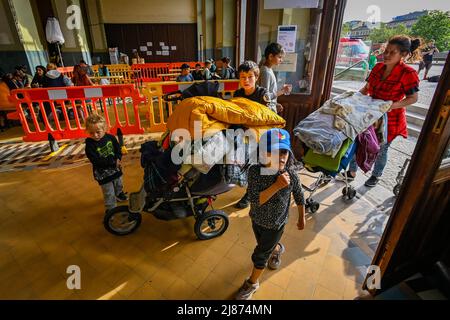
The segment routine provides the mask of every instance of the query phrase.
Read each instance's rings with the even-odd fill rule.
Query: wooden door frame
[[[330,98],[332,89],[332,85],[334,80],[334,71],[336,63],[338,50],[340,42],[340,37],[345,11],[347,4],[347,0],[339,0],[336,5],[335,16],[333,20],[334,22],[332,36],[332,44],[331,49],[329,54],[330,58],[328,60],[327,70],[326,76],[324,82],[323,92],[320,101],[320,105]]]
[[[386,275],[386,271],[396,269],[397,275],[392,278],[389,282],[396,280],[402,280],[399,275],[403,267],[405,272],[401,276],[409,276],[412,271],[403,266],[392,265],[390,262],[393,256],[408,222],[415,210],[423,210],[422,206],[427,197],[432,184],[437,181],[448,180],[450,176],[443,176],[450,173],[449,167],[439,172],[440,165],[443,155],[447,148],[450,138],[450,120],[447,118],[441,131],[437,132],[434,129],[440,114],[443,109],[443,104],[450,89],[450,55],[448,55],[441,79],[437,87],[426,118],[423,128],[421,132],[397,200],[394,205],[387,224],[371,264],[380,267],[382,281]],[[375,294],[375,289],[370,293]]]
[[[256,62],[257,58],[258,48],[259,21],[259,12],[260,0],[246,0],[246,10],[245,33],[245,48],[244,59],[252,60]]]
[[[337,55],[337,51],[339,44],[339,37],[334,36],[340,34],[347,0],[324,0],[319,30],[319,37],[317,45],[311,87],[310,95],[300,94],[292,94],[288,96],[280,96],[279,101],[282,105],[284,101],[293,101],[301,99],[303,103],[312,104],[312,109],[307,112],[311,113],[320,107],[322,101],[329,99],[331,92],[335,64]],[[324,79],[322,82],[320,79]]]

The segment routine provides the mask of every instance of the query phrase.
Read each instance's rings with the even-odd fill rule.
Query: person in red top
[[[79,65],[75,65],[73,70],[73,74],[72,81],[75,87],[76,86],[92,86],[94,85],[92,81],[89,78],[87,74],[87,67],[86,67]]]
[[[373,169],[371,177],[365,183],[366,186],[373,187],[377,184],[382,174],[387,162],[387,154],[390,143],[398,136],[407,137],[406,107],[413,104],[418,101],[419,81],[417,73],[413,68],[405,64],[404,60],[420,60],[420,54],[417,50],[422,42],[418,39],[412,39],[408,36],[398,35],[390,39],[383,55],[384,61],[375,65],[367,79],[367,83],[359,92],[370,96],[375,99],[390,100],[394,102],[387,114],[388,122],[388,133],[387,142],[382,145]],[[347,177],[353,179],[356,175],[357,168],[355,160],[351,162]]]

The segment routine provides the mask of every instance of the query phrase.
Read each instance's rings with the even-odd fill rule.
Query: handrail
[[[364,63],[366,66],[365,71],[366,73],[369,68],[368,62],[365,60],[361,60],[359,61],[347,68],[341,71],[334,75],[334,78],[338,77],[338,76],[354,67],[362,63]],[[366,75],[365,76],[366,78]]]

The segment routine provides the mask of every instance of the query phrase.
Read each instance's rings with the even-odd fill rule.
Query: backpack
[[[141,153],[141,165],[144,169],[144,188],[147,193],[159,194],[168,191],[171,186],[175,184],[178,180],[177,172],[182,165],[176,165],[172,162],[170,157],[171,153],[171,149],[170,148],[164,151],[159,148],[157,141],[148,141],[141,145],[140,151]]]
[[[435,83],[439,82],[440,76],[441,75],[437,75],[433,76],[427,78],[428,82],[437,82]]]

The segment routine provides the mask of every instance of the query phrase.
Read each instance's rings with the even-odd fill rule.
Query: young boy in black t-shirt
[[[116,201],[127,201],[127,196],[123,191],[122,170],[121,161],[122,155],[120,145],[114,136],[106,133],[106,121],[101,115],[93,114],[86,119],[86,129],[90,136],[85,141],[86,146],[85,151],[86,155],[92,164],[94,179],[98,182],[102,189],[106,211],[116,207]]]

